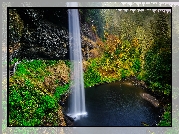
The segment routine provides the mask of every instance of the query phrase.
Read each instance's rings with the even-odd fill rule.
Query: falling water
[[[76,119],[78,119],[82,116],[84,116],[88,113],[86,113],[85,102],[85,93],[84,89],[83,72],[82,61],[81,42],[80,33],[79,18],[78,9],[68,9],[69,27],[69,37],[70,51],[71,69],[71,84],[70,88],[72,93],[70,97],[70,102],[69,113],[68,115]]]

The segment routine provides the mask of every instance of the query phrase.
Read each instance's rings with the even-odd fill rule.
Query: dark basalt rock
[[[35,31],[30,32],[26,31],[23,37],[24,38],[23,41],[26,42],[23,46],[22,55],[25,57],[35,58],[52,59],[65,59],[69,56],[67,55],[68,49],[68,34],[66,31],[66,30],[60,28],[52,23],[51,23],[47,21],[39,21],[35,23],[37,24],[37,30]]]
[[[23,31],[21,32],[22,34],[20,37],[16,42],[21,44],[19,48],[15,50],[14,49],[11,55],[10,53],[10,60],[14,58],[23,59],[25,58],[28,59],[69,59],[69,43],[68,22],[68,18],[67,9],[53,9],[43,8],[39,9],[31,8],[27,8],[22,9],[16,9],[17,13],[22,20],[24,25]],[[80,24],[81,37],[82,49],[85,51],[82,51],[83,58],[86,60],[92,57],[91,53],[90,55],[90,50],[94,48],[94,44],[96,40],[96,36],[88,24]],[[83,39],[84,36],[87,40]]]
[[[71,117],[65,114],[64,113],[64,118],[67,126],[73,126],[74,119]]]
[[[63,107],[64,106],[64,102],[60,100],[59,103],[59,105]]]

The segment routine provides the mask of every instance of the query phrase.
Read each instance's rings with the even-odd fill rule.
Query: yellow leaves
[[[116,42],[119,44],[123,43],[120,41],[122,40],[117,39]]]
[[[123,66],[124,69],[129,69],[128,65],[125,63]]]
[[[118,69],[122,64],[118,58],[115,63]]]
[[[55,66],[48,69],[48,70],[52,75],[52,77],[51,78],[55,80],[56,79],[57,79],[62,82],[67,83],[69,80],[69,74],[68,76],[69,72],[69,69],[66,65],[64,61],[59,61],[59,64]]]
[[[109,48],[109,52],[111,49],[111,52],[114,52],[118,46],[120,43],[121,45],[121,41],[117,36],[113,35],[110,34],[110,36],[106,31],[104,34],[105,39],[106,37],[106,42],[105,43],[107,47],[108,45],[108,49],[105,49],[107,52]]]
[[[131,76],[135,76],[135,74],[133,70],[130,70],[130,74]]]
[[[106,62],[107,66],[109,66],[109,60],[108,58]]]
[[[107,38],[109,34],[105,31],[104,33],[104,37]]]
[[[132,41],[132,46],[137,47],[139,44],[139,42],[137,38],[135,36]]]
[[[93,24],[91,27],[94,33],[95,32],[96,34],[96,28]]]
[[[123,57],[123,53],[120,53],[119,56],[121,59]]]
[[[111,54],[111,57],[115,56],[115,53],[119,46],[119,44],[123,43],[121,41],[117,36],[113,35],[110,34],[110,35],[106,32],[104,32],[104,36],[106,39],[105,43],[104,41],[103,43],[98,37],[96,43],[99,47],[98,51],[99,49],[99,53],[101,52],[105,52],[109,54],[110,56]]]

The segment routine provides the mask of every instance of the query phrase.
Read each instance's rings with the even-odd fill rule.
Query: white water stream
[[[70,49],[71,71],[71,82],[70,89],[72,93],[70,97],[70,104],[69,111],[68,115],[76,119],[80,119],[81,115],[82,116],[88,115],[87,114],[85,106],[85,94],[84,85],[83,74],[82,57],[81,46],[80,29],[79,18],[78,9],[68,9],[69,28],[69,41]],[[75,2],[71,2],[66,5],[68,6],[77,6],[77,3]]]

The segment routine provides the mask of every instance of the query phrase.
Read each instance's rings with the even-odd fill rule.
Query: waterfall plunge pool
[[[155,107],[153,104],[146,100],[141,97],[140,94],[145,92],[144,90],[138,87],[133,86],[128,80],[128,82],[124,81],[126,82],[118,82],[96,86],[88,88],[85,89],[85,94],[86,110],[88,113],[88,115],[79,119],[80,120],[75,120],[73,124],[75,126],[144,126],[145,123],[151,126],[155,125],[159,122],[160,118],[160,109],[159,107]],[[69,102],[67,98],[64,108],[66,113],[68,112]]]

